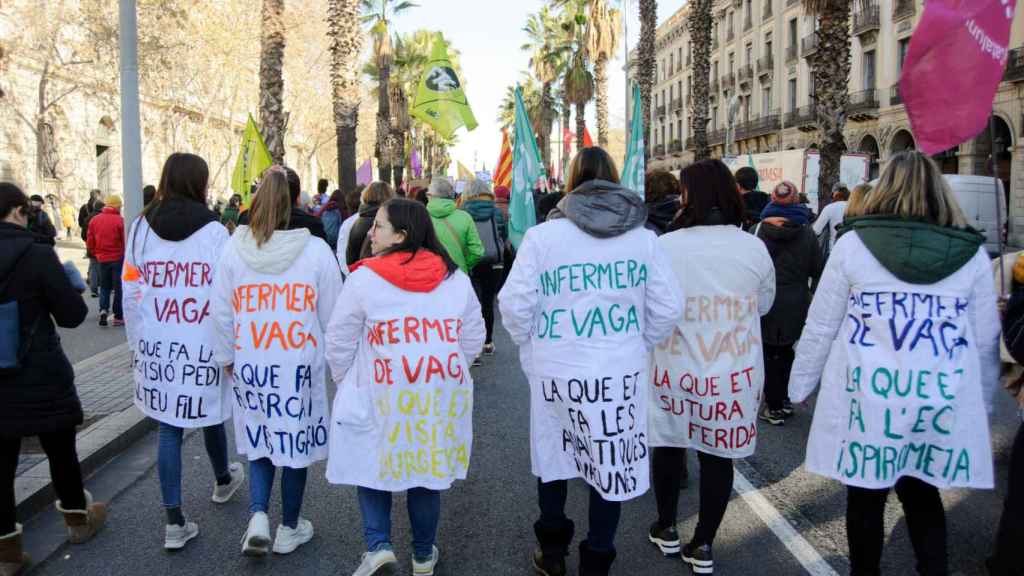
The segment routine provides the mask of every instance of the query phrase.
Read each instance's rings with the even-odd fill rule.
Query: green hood
[[[960,229],[941,226],[889,216],[870,216],[845,220],[842,232],[854,231],[872,254],[886,269],[902,281],[912,284],[932,284],[942,280],[956,272],[975,256],[985,241],[985,236],[970,228]]]
[[[428,200],[427,208],[429,213],[432,217],[442,219],[447,217],[453,213],[457,208],[455,203],[456,202],[450,199],[433,197]]]

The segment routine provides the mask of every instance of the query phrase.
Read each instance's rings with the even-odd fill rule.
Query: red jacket
[[[99,262],[114,262],[123,260],[125,249],[125,239],[124,222],[119,209],[111,207],[104,207],[101,213],[93,217],[89,223],[87,235],[87,249]]]

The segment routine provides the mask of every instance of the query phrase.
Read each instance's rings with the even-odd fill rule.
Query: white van
[[[1004,223],[1008,220],[1004,189],[1001,181],[990,176],[958,175],[944,175],[955,195],[970,225],[986,236],[986,250],[993,255],[997,255],[999,250],[998,223],[998,216],[1000,212]],[[997,200],[999,204],[999,213],[997,213]],[[1006,229],[1003,233],[1005,238]]]

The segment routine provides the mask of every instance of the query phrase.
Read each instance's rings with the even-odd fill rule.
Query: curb
[[[87,478],[131,444],[156,427],[156,421],[145,416],[132,404],[120,412],[109,414],[77,434],[76,443],[83,479]],[[15,490],[16,512],[19,518],[30,518],[49,506],[56,498],[50,475],[48,459],[44,459],[15,479]],[[106,363],[126,350],[127,344],[123,344],[84,360],[74,366],[76,373],[99,364]]]

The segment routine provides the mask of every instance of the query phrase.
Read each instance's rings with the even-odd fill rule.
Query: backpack
[[[487,221],[474,221],[477,229],[478,235],[484,247],[484,253],[477,264],[489,265],[493,268],[503,268],[503,257],[502,242],[497,229],[496,221],[493,212],[491,216]]]
[[[0,376],[8,376],[16,374],[22,368],[22,363],[28,352],[38,324],[38,317],[31,327],[24,342],[21,338],[19,305],[17,300],[0,303]],[[31,249],[26,249],[18,258],[9,276],[0,287],[0,294],[5,293],[12,280],[21,261]]]

